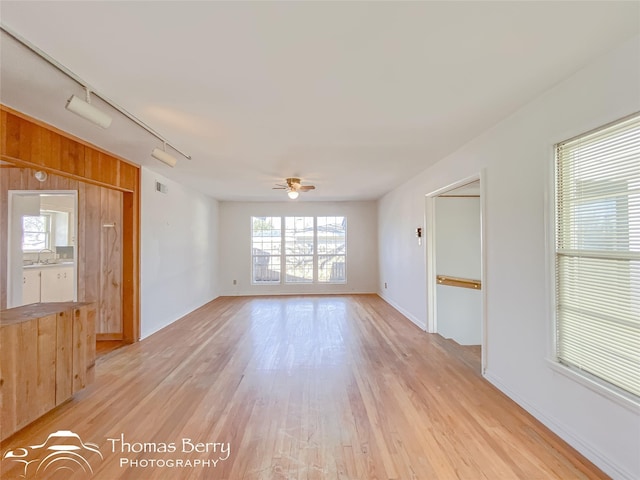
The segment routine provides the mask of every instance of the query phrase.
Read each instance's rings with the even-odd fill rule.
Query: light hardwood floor
[[[2,451],[43,443],[50,433],[68,429],[98,446],[103,457],[87,459],[94,470],[93,476],[59,471],[49,478],[91,478],[99,480],[150,479],[264,480],[297,479],[411,479],[526,480],[607,478],[593,465],[483,379],[479,372],[479,349],[461,347],[438,336],[426,334],[375,295],[270,297],[219,298],[138,344],[128,345],[98,360],[94,385],[3,443]],[[5,458],[1,478],[13,478],[25,469],[23,464]],[[192,451],[197,442],[208,443],[209,454]],[[205,461],[218,460],[216,465],[202,466]]]
[[[112,353],[114,351],[128,344],[121,340],[98,340],[96,343],[96,357],[102,357]]]

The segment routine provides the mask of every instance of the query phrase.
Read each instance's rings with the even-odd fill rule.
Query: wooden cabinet
[[[23,300],[22,304],[25,305],[40,302],[41,291],[40,288],[40,270],[27,269],[23,269],[23,277],[22,296]]]
[[[3,311],[0,323],[0,363],[2,367],[0,382],[0,391],[2,400],[0,441],[6,438],[64,401],[93,381],[95,361],[95,308],[93,304],[66,302],[67,303],[27,305]]]

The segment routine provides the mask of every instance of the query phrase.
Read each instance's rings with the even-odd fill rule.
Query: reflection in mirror
[[[76,300],[77,256],[77,191],[33,191],[15,190],[9,192],[8,269],[8,280],[7,304],[8,308],[39,302],[60,302]]]

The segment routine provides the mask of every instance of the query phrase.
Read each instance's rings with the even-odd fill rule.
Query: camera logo
[[[71,431],[61,430],[49,435],[43,444],[31,446],[24,448],[20,447],[6,452],[2,460],[10,460],[24,464],[24,474],[20,477],[31,480],[49,478],[67,478],[71,475],[77,473],[79,478],[89,478],[94,474],[91,462],[95,462],[99,458],[101,462],[103,458],[97,445],[92,443],[85,442],[75,433]]]

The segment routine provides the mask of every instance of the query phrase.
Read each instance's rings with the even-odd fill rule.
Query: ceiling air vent
[[[161,193],[166,194],[168,193],[168,189],[167,185],[161,183],[157,181],[156,182],[156,191]]]

